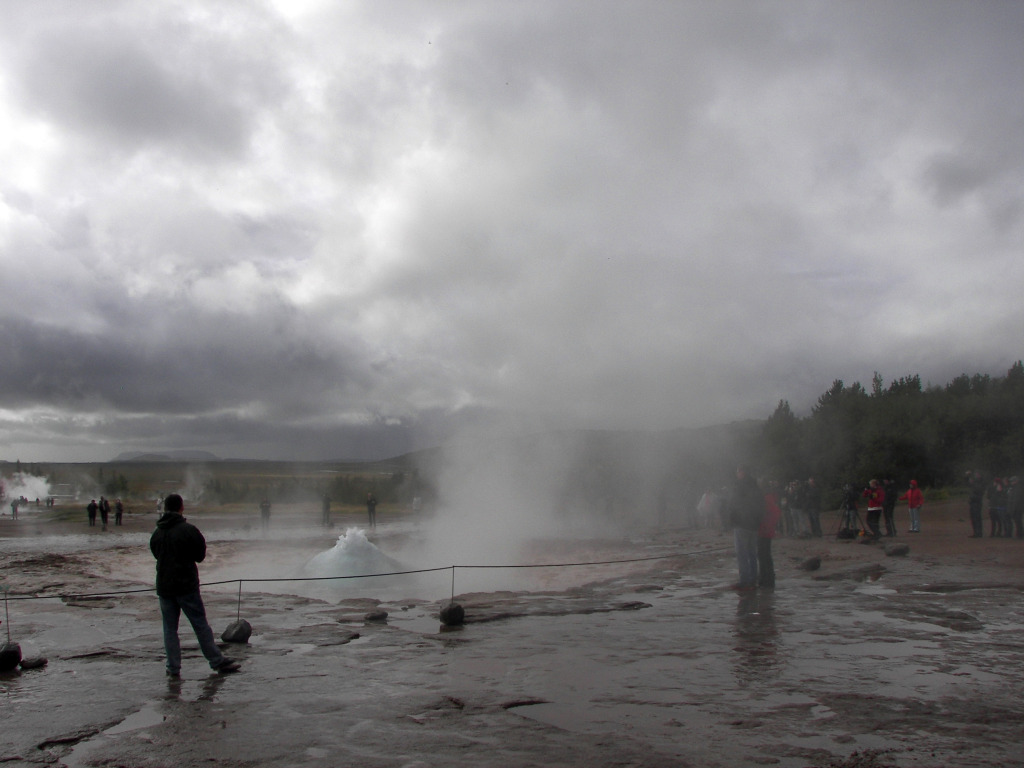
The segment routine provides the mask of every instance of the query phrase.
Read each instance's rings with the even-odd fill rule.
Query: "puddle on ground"
[[[113,736],[162,724],[167,717],[158,711],[155,705],[148,705],[142,709],[130,715],[120,722],[89,739],[78,743],[60,761],[65,768],[80,768],[88,764],[88,758],[91,753],[104,746],[104,742]]]
[[[103,733],[111,736],[138,729],[150,727],[160,724],[167,718],[162,714],[153,706],[149,706],[142,709],[126,718],[120,723],[106,730]]]
[[[437,616],[425,611],[409,611],[390,612],[387,619],[387,625],[399,629],[424,634],[437,634],[443,630],[443,626]]]

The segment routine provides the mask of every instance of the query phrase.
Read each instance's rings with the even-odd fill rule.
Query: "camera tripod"
[[[865,526],[860,516],[856,506],[848,506],[840,509],[837,527],[835,535],[837,539],[856,539],[860,532],[866,530]]]

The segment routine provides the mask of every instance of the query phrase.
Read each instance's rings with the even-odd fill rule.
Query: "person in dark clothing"
[[[115,525],[119,526],[123,524],[123,517],[124,507],[123,503],[121,499],[117,499],[115,503]]]
[[[93,498],[87,506],[88,522],[89,526],[95,526],[98,509],[98,505]]]
[[[969,515],[972,527],[972,533],[971,538],[983,538],[983,524],[982,511],[986,488],[984,480],[981,474],[977,469],[969,473],[967,479],[969,490]]]
[[[777,483],[768,480],[765,484],[764,500],[765,512],[758,531],[758,548],[757,552],[758,574],[758,587],[765,589],[775,589],[775,572],[772,551],[772,540],[776,536],[778,525],[782,516],[782,511],[778,503]]]
[[[239,671],[240,666],[237,662],[223,655],[217,645],[206,617],[205,609],[200,593],[200,584],[197,564],[206,558],[206,542],[200,531],[183,516],[184,503],[180,495],[171,493],[164,501],[164,513],[158,520],[150,541],[150,549],[156,560],[156,589],[161,610],[166,658],[166,674],[174,679],[180,676],[181,652],[178,630],[180,615],[184,612],[195,633],[202,652],[212,669],[222,674]]]
[[[736,479],[728,500],[728,512],[729,520],[734,532],[734,541],[738,567],[739,579],[736,588],[744,591],[756,588],[758,577],[758,532],[765,515],[766,507],[764,497],[755,480],[749,476],[747,468],[743,466],[736,469]]]
[[[1008,511],[1011,533],[1015,530],[1015,536],[1018,540],[1024,538],[1024,485],[1020,484],[1018,476],[1012,476],[1009,482],[1008,507]]]
[[[326,493],[322,499],[322,509],[321,526],[329,527],[331,523],[330,519],[331,515],[331,499]]]
[[[265,498],[260,501],[259,509],[261,525],[261,529],[264,534],[269,530],[269,526],[271,510],[271,504],[267,498]]]
[[[376,523],[376,511],[377,501],[375,497],[372,493],[368,493],[367,498],[368,524],[371,529],[375,529]]]
[[[885,529],[885,536],[892,537],[896,535],[896,528],[894,518],[894,511],[897,499],[897,486],[895,481],[891,478],[887,478],[882,481],[882,488],[885,494],[883,502],[883,514]]]
[[[995,477],[988,490],[989,500],[990,530],[990,537],[1001,537],[1009,535],[1006,517],[1007,507],[1007,484],[999,477]]]
[[[110,509],[109,501],[105,497],[101,496],[99,503],[99,509],[102,525],[102,529],[105,531],[107,527]]]
[[[822,531],[820,522],[821,502],[821,493],[813,477],[808,479],[805,490],[805,512],[807,516],[809,525],[809,529],[813,537],[822,537]]]

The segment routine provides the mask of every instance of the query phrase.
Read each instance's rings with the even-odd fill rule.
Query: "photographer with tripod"
[[[857,539],[864,527],[858,511],[858,504],[859,494],[854,485],[848,483],[843,486],[843,497],[840,508],[840,515],[839,528],[836,533],[837,539]]]

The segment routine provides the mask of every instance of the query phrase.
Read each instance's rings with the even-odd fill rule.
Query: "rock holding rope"
[[[13,670],[22,662],[22,652],[19,644],[8,640],[0,646],[0,672],[8,672]]]
[[[239,619],[229,625],[220,638],[225,642],[232,643],[246,644],[252,634],[252,628],[249,622],[243,619]]]
[[[464,624],[465,618],[465,609],[459,604],[452,602],[441,608],[439,616],[441,622],[446,626],[460,626]]]

